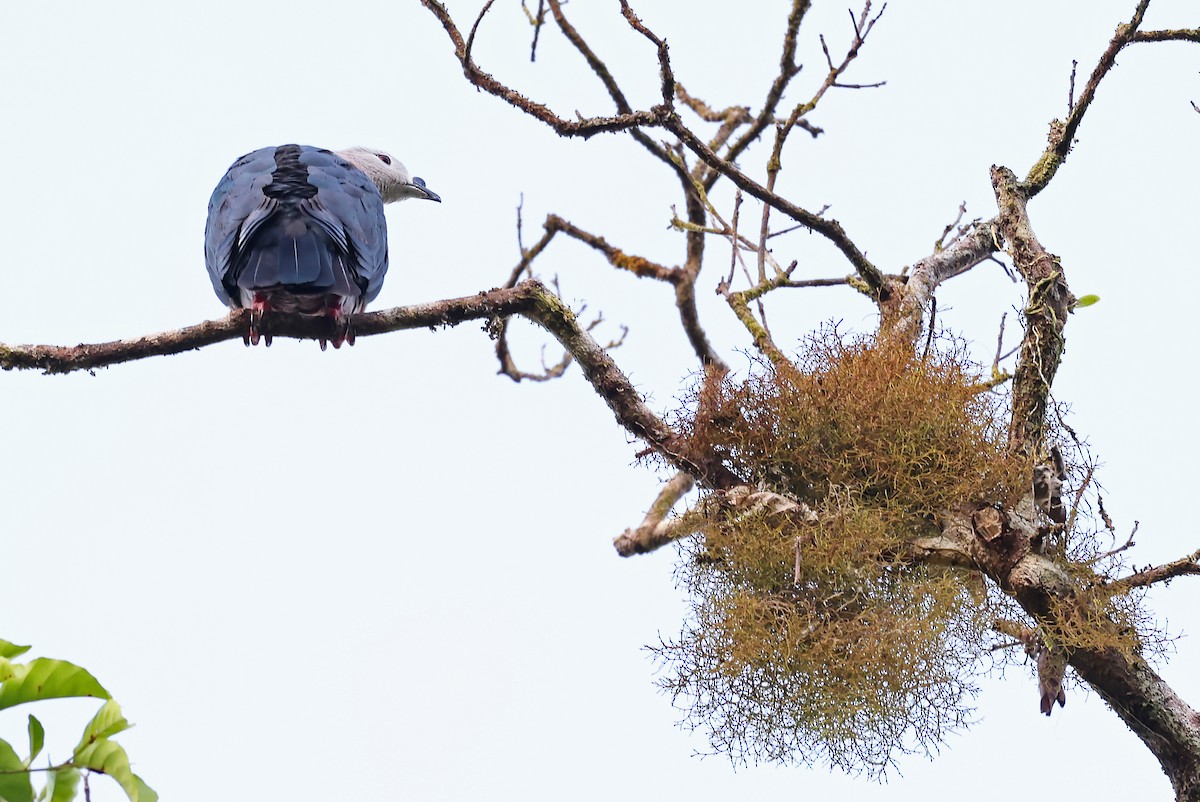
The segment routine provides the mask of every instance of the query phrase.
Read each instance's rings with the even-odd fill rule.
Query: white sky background
[[[138,726],[121,737],[142,776],[167,800],[754,798],[1007,799],[1013,794],[1169,799],[1170,787],[1149,752],[1096,697],[1077,687],[1049,720],[1038,715],[1036,684],[1021,668],[983,686],[977,726],[932,761],[907,757],[886,786],[819,768],[732,767],[724,757],[694,758],[706,742],[680,729],[643,646],[678,631],[685,605],[672,583],[674,550],[621,561],[610,538],[641,519],[657,481],[576,369],[551,385],[517,386],[496,375],[491,343],[475,324],[362,339],[356,347],[322,354],[311,341],[247,350],[238,342],[69,377],[1,374],[4,430],[0,463],[0,636],[90,668]],[[5,158],[0,342],[70,344],[134,336],[224,315],[203,268],[202,235],[210,190],[236,156],[266,144],[369,145],[391,150],[446,201],[389,208],[392,272],[375,308],[475,293],[500,283],[516,261],[515,207],[524,192],[527,244],[553,211],[633,252],[676,265],[683,241],[667,230],[675,180],[641,149],[614,135],[570,142],[465,83],[441,26],[415,2],[321,2],[113,3],[12,3],[0,34],[0,142]],[[1122,532],[1141,520],[1137,565],[1176,559],[1200,545],[1190,508],[1196,440],[1192,354],[1200,121],[1200,48],[1171,43],[1127,49],[1084,123],[1075,154],[1030,210],[1042,243],[1062,258],[1072,290],[1104,299],[1073,317],[1056,392],[1104,460],[1106,503]],[[971,218],[994,215],[987,167],[1004,163],[1022,176],[1040,153],[1051,118],[1065,115],[1071,59],[1084,79],[1134,1],[892,3],[847,80],[889,82],[880,90],[832,93],[810,120],[827,131],[818,141],[796,132],[786,153],[782,192],[811,209],[825,205],[877,264],[891,272],[924,256],[965,198]],[[641,0],[634,7],[670,43],[679,80],[712,105],[759,104],[777,64],[787,2],[730,3]],[[665,287],[618,274],[581,245],[556,241],[538,267],[574,298],[633,330],[615,357],[657,409],[669,410],[694,365]],[[529,65],[529,30],[516,2],[501,0],[482,26],[475,52],[483,68],[564,114],[611,112],[599,83],[551,27]],[[573,2],[570,14],[641,108],[659,100],[653,49],[620,21],[615,2]],[[1022,289],[986,263],[939,293],[939,314],[991,355],[1000,315],[1021,304]],[[830,317],[869,330],[873,308],[845,288],[799,291],[770,301],[781,342]],[[824,74],[816,34],[839,56],[850,31],[844,2],[818,2],[801,29],[805,68],[786,100],[804,99]],[[22,747],[26,711],[48,721],[51,755],[63,757],[94,706],[66,702],[0,712],[0,734]],[[714,241],[700,291],[703,322],[734,365],[749,343],[711,292],[729,251]],[[778,239],[779,260],[801,259],[798,277],[844,276],[849,265],[814,236]],[[1151,599],[1175,631],[1195,632],[1198,585],[1184,578]],[[1192,704],[1200,704],[1200,649],[1186,637],[1163,674]],[[1146,28],[1198,25],[1194,1],[1154,0]],[[535,368],[542,337],[521,325],[526,364]],[[455,1],[450,9],[467,29],[480,3]],[[124,797],[103,777],[92,784],[96,802]],[[741,160],[752,176],[763,176],[762,149]]]

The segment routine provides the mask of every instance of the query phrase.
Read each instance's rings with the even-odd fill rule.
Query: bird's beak
[[[441,203],[441,199],[439,195],[427,187],[423,179],[414,177],[409,186],[411,197],[430,200]]]

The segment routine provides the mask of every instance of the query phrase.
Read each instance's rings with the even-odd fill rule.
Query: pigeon
[[[336,348],[355,340],[348,316],[362,311],[379,294],[389,264],[384,204],[411,198],[442,201],[420,178],[411,177],[405,166],[385,152],[361,147],[337,151],[290,144],[256,150],[236,160],[215,188],[209,203],[205,239],[206,266],[216,294],[228,307],[251,309],[249,329],[244,338],[247,345],[272,342],[265,322],[272,311],[327,317],[330,323],[329,339]]]

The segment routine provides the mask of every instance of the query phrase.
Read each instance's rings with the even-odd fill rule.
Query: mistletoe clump
[[[820,759],[851,770],[884,771],[899,751],[930,750],[968,719],[974,691],[972,666],[996,614],[970,574],[912,560],[911,542],[938,533],[940,512],[967,504],[1014,504],[1029,484],[1030,460],[1008,450],[1003,403],[988,391],[961,346],[950,342],[922,357],[909,347],[843,338],[833,329],[809,337],[794,368],[775,364],[738,383],[710,378],[697,390],[688,426],[693,442],[722,455],[729,468],[761,489],[797,501],[803,513],[708,504],[696,525],[702,536],[686,544],[682,579],[692,598],[692,613],[678,641],[662,645],[660,654],[672,670],[665,684],[688,709],[691,722],[708,730],[716,748],[735,757],[811,763]]]

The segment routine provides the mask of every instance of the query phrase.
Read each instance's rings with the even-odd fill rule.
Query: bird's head
[[[410,198],[417,198],[441,202],[440,196],[426,187],[424,180],[418,177],[411,177],[406,167],[400,162],[385,152],[363,147],[352,147],[336,153],[365,174],[378,188],[385,204]]]

